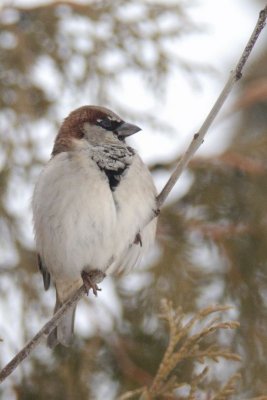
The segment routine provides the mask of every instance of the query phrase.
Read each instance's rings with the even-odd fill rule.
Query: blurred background
[[[144,129],[131,142],[149,165],[158,189],[162,187],[192,136],[199,128],[225,82],[255,24],[258,13],[265,1],[256,0],[190,1],[175,0],[51,1],[4,1],[0,7],[0,336],[0,362],[2,367],[23,346],[51,316],[55,297],[54,289],[44,292],[41,277],[37,269],[31,220],[31,197],[34,184],[44,164],[49,159],[53,141],[62,120],[71,110],[84,104],[105,105]],[[159,318],[160,300],[166,297],[190,316],[202,307],[214,304],[230,304],[234,308],[226,315],[241,322],[240,328],[234,332],[218,336],[217,340],[242,356],[242,363],[223,362],[212,364],[209,377],[199,398],[205,399],[235,371],[240,369],[242,376],[235,399],[246,399],[267,394],[267,65],[266,29],[254,50],[244,74],[197,154],[177,184],[160,215],[156,244],[142,266],[127,276],[104,279],[99,297],[84,299],[78,306],[75,343],[69,350],[58,348],[52,353],[43,343],[0,388],[0,398],[13,400],[44,399],[60,400],[115,399],[122,393],[148,384],[154,376],[167,344],[168,331]],[[195,366],[186,363],[176,372],[183,380],[187,380]]]

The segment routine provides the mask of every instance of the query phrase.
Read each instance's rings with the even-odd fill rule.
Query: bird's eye
[[[100,120],[99,125],[103,128],[108,130],[111,129],[112,125],[112,121],[108,119],[102,119],[104,120]]]
[[[119,127],[122,123],[122,121],[112,120],[108,118],[105,118],[97,120],[97,125],[101,126],[102,128],[106,130],[113,131]]]

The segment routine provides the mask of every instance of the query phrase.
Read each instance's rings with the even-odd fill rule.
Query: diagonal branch
[[[87,291],[86,290],[83,284],[70,299],[62,305],[62,306],[53,316],[38,332],[23,348],[22,350],[18,352],[14,358],[0,371],[0,383],[5,380],[5,378],[11,374],[14,370],[34,349],[43,339],[46,336],[57,326],[59,322],[67,311],[69,309],[80,300]]]
[[[249,40],[237,63],[235,68],[231,72],[227,82],[219,96],[198,132],[194,136],[188,148],[178,163],[174,171],[157,198],[157,204],[159,209],[160,209],[182,173],[204,140],[204,138],[215,118],[218,114],[224,103],[228,97],[235,84],[242,76],[242,71],[255,44],[260,34],[266,23],[267,15],[267,4],[266,7],[260,12],[258,20]]]
[[[266,23],[267,15],[267,4],[264,9],[260,12],[258,20],[250,38],[236,66],[232,72],[226,84],[211,110],[200,129],[198,133],[195,134],[188,148],[178,163],[171,176],[157,198],[157,207],[160,210],[167,197],[173,188],[181,174],[183,172],[197,150],[203,142],[206,134],[212,123],[229,95],[235,84],[242,76],[242,71],[258,38]],[[56,327],[63,316],[70,308],[80,300],[85,292],[85,288],[83,284],[77,291],[70,300],[68,300],[28,343],[0,372],[0,382],[4,381],[15,369],[33,350],[42,340],[47,335]],[[155,217],[157,213],[153,212],[153,214],[147,222],[148,223]]]

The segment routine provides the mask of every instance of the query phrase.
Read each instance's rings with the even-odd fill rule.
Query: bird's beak
[[[137,126],[129,123],[123,122],[115,131],[117,134],[119,138],[123,138],[134,134],[141,130],[142,129]]]

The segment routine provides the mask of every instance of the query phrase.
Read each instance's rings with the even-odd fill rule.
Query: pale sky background
[[[154,110],[164,118],[176,128],[177,134],[164,135],[152,133],[148,127],[143,127],[143,131],[133,139],[132,144],[137,148],[146,162],[162,159],[167,159],[184,150],[189,143],[193,134],[198,130],[227,79],[230,71],[235,64],[255,25],[260,8],[257,2],[242,0],[199,0],[197,6],[191,8],[190,13],[195,21],[203,22],[207,28],[206,32],[189,35],[179,42],[179,47],[174,49],[170,43],[171,50],[200,63],[209,64],[218,71],[211,76],[203,74],[199,75],[201,88],[197,90],[179,71],[169,78],[167,100],[163,108]],[[79,304],[76,322],[76,331],[80,333],[88,333],[88,328],[95,330],[100,319],[102,330],[112,330],[113,318],[119,320],[121,313],[121,307],[111,280],[106,279],[102,285],[103,290],[98,299],[94,299],[89,303]],[[226,147],[230,137],[233,124],[237,121],[238,115],[225,119],[221,118],[234,102],[238,86],[229,99],[220,116],[209,133],[197,155],[218,154]],[[147,94],[134,75],[129,75],[123,85],[120,96],[132,109],[141,111],[143,107],[150,109],[154,106],[154,101]],[[9,317],[9,322],[4,324],[5,328],[12,327],[8,333],[10,338],[14,337],[14,341],[19,348],[22,343],[17,337],[17,326],[19,322],[18,314],[14,311]],[[190,177],[185,173],[178,183],[172,196],[184,194],[190,184]],[[43,3],[37,0],[2,0],[3,5],[33,5]],[[59,106],[61,119],[70,111],[69,99],[65,98]],[[259,40],[250,60],[256,56],[267,36],[266,31]],[[131,278],[127,278],[130,287],[134,287],[136,282],[140,285],[140,281],[133,272]],[[32,326],[33,334],[40,328],[40,319],[32,320]],[[155,181],[160,190],[167,177],[160,175]],[[53,309],[54,292],[45,295],[47,301]],[[149,270],[143,273],[143,283],[149,280]],[[47,160],[51,149],[53,136],[47,146]],[[92,324],[83,318],[85,313],[90,315],[92,319]],[[28,221],[30,225],[30,201],[28,197]],[[4,356],[8,362],[10,354],[6,348]],[[12,310],[15,310],[14,297],[12,295]],[[17,292],[16,299],[19,308],[20,300]],[[99,314],[105,314],[104,318],[99,318]],[[92,313],[88,308],[93,307]],[[40,71],[39,75],[46,75]]]
[[[136,112],[142,113],[143,109],[152,111],[160,116],[161,120],[165,120],[174,127],[175,134],[162,134],[151,131],[148,126],[142,125],[143,130],[130,139],[130,144],[138,150],[145,162],[149,163],[155,160],[166,160],[185,150],[195,132],[197,132],[226,81],[231,70],[235,65],[254,27],[260,8],[258,4],[252,0],[199,0],[184,2],[189,4],[188,10],[193,19],[197,23],[201,22],[205,27],[205,31],[180,38],[178,43],[170,43],[169,50],[180,55],[184,58],[205,65],[209,65],[216,70],[213,74],[197,74],[200,86],[197,90],[193,82],[188,81],[188,76],[181,75],[181,71],[173,72],[168,81],[166,101],[159,105],[147,91],[142,82],[134,73],[125,74],[122,80],[122,86],[116,99]],[[204,143],[198,151],[197,155],[212,155],[222,152],[231,137],[232,126],[238,120],[238,113],[229,118],[224,118],[225,113],[230,110],[238,91],[238,84],[234,90],[206,138]],[[43,62],[35,70],[36,80],[54,93],[56,85],[56,78],[47,63]],[[59,121],[63,119],[72,109],[83,104],[90,103],[88,96],[81,100],[81,104],[73,105],[72,93],[67,91],[62,95],[58,107]],[[49,124],[45,123],[38,127],[40,138],[43,142],[44,161],[49,159],[55,133],[51,135]],[[175,196],[184,194],[191,182],[188,174],[184,173],[170,196],[170,200]],[[40,0],[3,0],[3,4],[15,4],[29,6],[45,3]],[[260,51],[261,45],[267,37],[266,31],[258,42],[253,52],[252,58]],[[159,191],[168,177],[161,174],[156,177],[156,185]],[[76,62],[75,68],[80,68]]]
[[[215,0],[200,0],[190,2],[189,13],[197,23],[203,23],[207,28],[203,33],[191,34],[179,39],[178,48],[170,43],[170,50],[187,59],[210,65],[215,68],[217,72],[211,76],[203,74],[199,75],[201,86],[198,90],[188,82],[188,77],[183,77],[179,71],[169,78],[168,94],[164,108],[154,111],[158,113],[176,128],[177,135],[162,135],[149,132],[148,128],[143,127],[143,132],[135,136],[133,142],[147,162],[157,159],[166,159],[180,151],[184,150],[192,134],[197,131],[227,79],[230,70],[234,66],[254,27],[260,7],[254,0],[223,0],[219,2]],[[137,111],[154,106],[152,101],[136,76],[128,75],[123,82],[120,98],[132,108]],[[198,154],[214,154],[222,151],[222,146],[227,145],[227,139],[230,135],[229,120],[225,119],[222,123],[216,123]],[[31,6],[46,3],[48,1],[34,0],[2,0],[3,4],[8,5],[14,4],[24,6]],[[54,86],[53,78],[42,70],[37,73],[38,78],[46,83]],[[60,103],[60,113],[63,119],[70,110],[67,97]],[[262,35],[254,51],[254,55],[260,51],[260,45],[267,37],[266,33]],[[235,96],[234,92],[223,110],[230,107]],[[199,5],[192,6],[192,2]],[[51,147],[49,143],[48,155]]]

